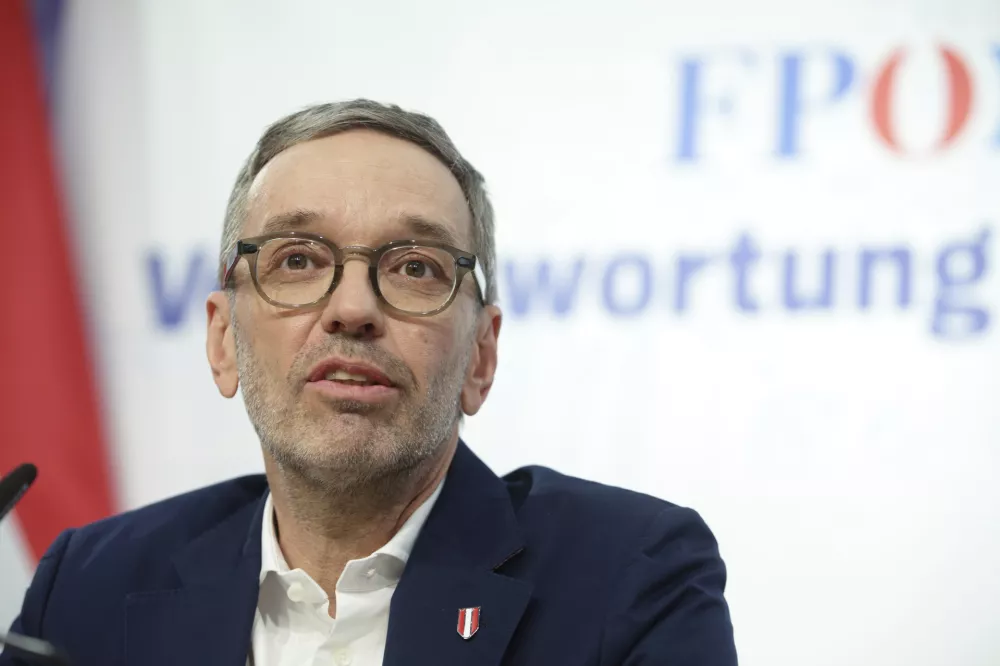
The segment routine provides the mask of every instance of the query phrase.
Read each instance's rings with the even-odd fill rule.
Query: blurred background
[[[224,206],[239,166],[266,124],[309,103],[371,97],[435,116],[487,179],[497,211],[501,305],[505,313],[498,380],[485,410],[464,425],[464,439],[500,474],[530,462],[641,491],[698,509],[715,532],[730,574],[728,592],[741,662],[753,666],[1000,664],[1000,281],[996,269],[1000,212],[1000,4],[995,0],[707,0],[342,2],[338,0],[90,0],[86,2],[6,0],[0,12],[2,167],[0,174],[0,387],[0,474],[27,460],[39,464],[39,481],[0,531],[0,627],[13,620],[37,559],[61,529],[262,467],[258,444],[240,401],[218,397],[204,357],[204,297],[214,287]]]

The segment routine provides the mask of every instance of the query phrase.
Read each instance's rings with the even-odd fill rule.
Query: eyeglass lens
[[[306,305],[321,299],[327,291],[336,273],[336,257],[328,246],[310,239],[294,238],[280,238],[267,241],[259,247],[256,265],[257,283],[268,298],[275,302],[290,306]],[[376,268],[379,291],[388,304],[400,310],[415,313],[431,311],[443,305],[451,297],[456,281],[456,264],[454,256],[440,248],[414,245],[395,248],[381,255]]]

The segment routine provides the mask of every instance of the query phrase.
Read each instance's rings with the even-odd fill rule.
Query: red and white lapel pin
[[[480,607],[473,607],[459,609],[458,614],[457,632],[463,639],[468,640],[478,631],[480,622]]]

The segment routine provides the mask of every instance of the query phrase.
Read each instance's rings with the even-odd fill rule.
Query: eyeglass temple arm
[[[476,284],[480,299],[483,304],[486,304],[486,287],[487,283],[485,274],[477,258],[472,272]]]
[[[242,253],[248,253],[257,251],[257,246],[253,244],[238,241],[228,254],[225,262],[221,268],[220,276],[219,289],[225,289],[229,281]]]
[[[239,260],[240,255],[239,242],[228,252],[225,262],[220,268],[219,285],[219,289],[225,289]]]

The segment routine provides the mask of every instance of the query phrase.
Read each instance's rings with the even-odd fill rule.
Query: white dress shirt
[[[275,535],[272,497],[268,495],[263,516],[260,583],[258,603],[252,633],[250,666],[303,666],[311,664],[328,664],[332,666],[380,666],[383,661],[388,625],[390,601],[418,535],[441,492],[443,481],[428,499],[415,511],[387,544],[368,557],[348,562],[337,583],[335,594],[336,619],[329,616],[329,598],[322,588],[302,569],[290,570]]]

